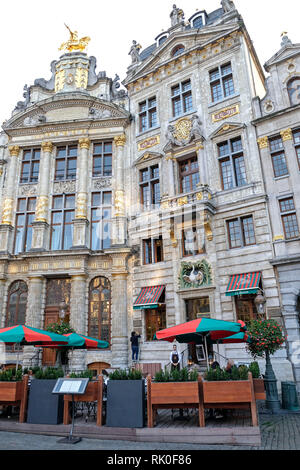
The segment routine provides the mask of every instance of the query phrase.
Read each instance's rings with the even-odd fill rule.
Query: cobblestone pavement
[[[262,413],[260,416],[260,423],[262,438],[262,443],[261,447],[238,446],[218,445],[211,445],[152,443],[148,442],[141,443],[135,442],[89,439],[85,438],[79,443],[75,445],[57,444],[58,437],[51,436],[35,435],[6,432],[0,432],[0,450],[115,450],[131,450],[135,451],[142,450],[159,450],[163,451],[172,450],[245,450],[300,450],[300,413],[283,413],[275,415],[268,413]]]

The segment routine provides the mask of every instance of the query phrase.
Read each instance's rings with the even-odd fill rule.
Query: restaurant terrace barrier
[[[74,402],[97,402],[97,426],[102,426],[102,420],[103,398],[103,376],[99,374],[97,381],[90,381],[87,386],[86,391],[83,395],[74,395]],[[70,424],[71,422],[70,410],[70,406],[72,402],[72,395],[64,395],[64,417],[63,421],[64,425]]]
[[[22,381],[14,382],[0,382],[0,405],[10,406],[20,406],[19,419],[19,423],[24,423],[26,418],[27,411],[28,395],[28,375],[24,375]]]
[[[148,427],[153,427],[155,423],[156,412],[158,408],[172,408],[170,409],[195,408],[199,410],[199,427],[205,427],[205,409],[249,409],[251,413],[252,423],[253,426],[258,426],[256,399],[260,399],[264,398],[263,384],[262,380],[256,384],[257,393],[256,395],[252,375],[249,371],[248,380],[234,381],[204,381],[199,374],[198,382],[175,382],[157,383],[152,381],[150,376],[147,377],[147,387]]]

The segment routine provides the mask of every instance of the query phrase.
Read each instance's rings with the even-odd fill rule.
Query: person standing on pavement
[[[173,349],[171,352],[170,357],[171,367],[171,371],[176,370],[180,370],[181,355],[177,349],[177,348],[176,344],[173,345]]]
[[[138,340],[141,336],[142,335],[137,335],[135,331],[134,330],[131,334],[130,341],[131,341],[132,357],[132,361],[138,361],[139,345]]]

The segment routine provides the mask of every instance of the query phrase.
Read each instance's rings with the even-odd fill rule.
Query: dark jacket
[[[130,340],[132,344],[132,346],[136,346],[140,345],[138,343],[138,339],[142,336],[138,335],[133,335],[135,336],[131,336],[130,339]]]

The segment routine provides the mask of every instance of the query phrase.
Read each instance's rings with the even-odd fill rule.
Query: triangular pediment
[[[145,162],[151,161],[154,160],[160,159],[164,156],[160,153],[156,152],[145,151],[135,162],[135,166],[142,164]]]
[[[4,123],[3,127],[6,132],[10,129],[23,128],[39,128],[58,123],[82,121],[87,121],[124,120],[129,118],[129,113],[124,109],[112,103],[86,95],[73,93],[67,94],[57,95],[53,98],[48,99],[41,101],[29,106],[25,110],[13,115],[9,120]]]
[[[271,66],[291,58],[297,55],[300,55],[300,44],[288,44],[284,46],[273,56],[273,57],[266,62],[264,66],[268,72]]]
[[[222,38],[224,35],[229,34],[238,29],[237,24],[224,24],[226,25],[208,26],[199,31],[200,30],[193,29],[182,31],[177,31],[171,34],[165,42],[161,46],[157,47],[154,45],[150,48],[148,57],[146,58],[133,68],[129,68],[129,73],[127,78],[123,81],[123,85],[127,85],[133,77],[135,80],[146,73],[151,72],[156,68],[160,66],[165,65],[173,59],[178,59],[186,53],[196,49],[204,47],[211,43],[215,42]],[[177,45],[183,45],[185,49],[184,49],[183,53],[173,58],[172,56],[172,52]]]
[[[217,128],[210,136],[211,139],[228,134],[229,134],[236,131],[240,131],[244,129],[245,128],[245,124],[239,123],[229,122],[225,122]]]

